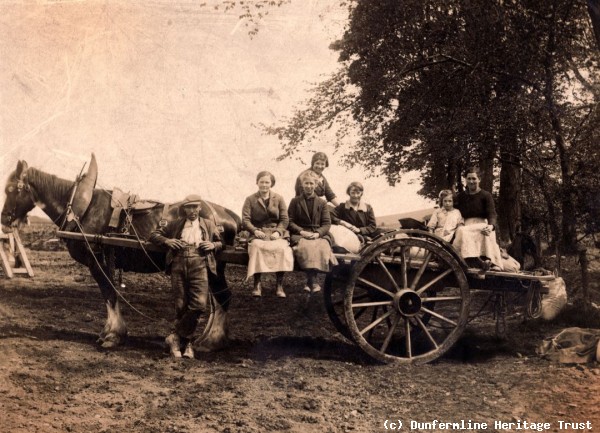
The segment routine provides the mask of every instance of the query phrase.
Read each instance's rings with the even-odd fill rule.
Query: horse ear
[[[28,169],[28,165],[26,161],[23,161],[19,160],[17,166],[16,175],[18,179],[22,179],[26,173]]]

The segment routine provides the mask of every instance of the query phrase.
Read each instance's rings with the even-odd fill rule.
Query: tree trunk
[[[482,149],[482,158],[480,162],[481,180],[480,187],[486,191],[493,192],[494,172],[493,174],[494,166],[495,148],[491,147]]]
[[[556,34],[553,28],[549,35],[544,64],[545,75],[544,96],[557,150],[558,151],[562,182],[560,190],[560,199],[562,215],[561,222],[561,234],[560,243],[562,251],[572,253],[576,252],[576,217],[573,198],[573,187],[571,173],[571,169],[570,154],[565,141],[562,125],[559,115],[554,93],[555,92],[554,85],[556,78],[553,66],[555,61],[553,57],[556,47]]]
[[[502,144],[500,151],[501,170],[500,175],[500,183],[498,203],[498,215],[499,237],[502,241],[511,242],[520,226],[521,214],[520,197],[522,181],[518,145],[514,140]]]

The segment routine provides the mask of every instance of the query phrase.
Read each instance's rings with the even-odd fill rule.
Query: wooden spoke
[[[381,292],[393,298],[394,294],[383,288],[361,277],[360,277],[356,280]]]
[[[426,335],[428,339],[433,345],[435,349],[439,348],[438,344],[430,333],[425,325],[422,321],[418,316],[414,316],[419,326],[423,331]]]
[[[415,292],[419,295],[425,291],[430,287],[448,275],[454,271],[451,269],[447,269],[447,270],[437,276],[422,287],[418,290]]]
[[[361,335],[365,335],[364,334],[378,325],[393,313],[393,311],[389,311],[371,323],[371,324],[359,331]]]
[[[454,321],[443,316],[435,312],[434,311],[424,307],[422,307],[422,311],[423,311],[430,314],[430,315],[453,325],[454,326],[458,326],[458,324]]]
[[[409,359],[412,358],[412,345],[410,333],[410,323],[409,319],[406,317],[404,318],[405,322],[405,335],[406,349],[407,355]]]
[[[379,312],[379,307],[377,306],[373,309],[371,317],[371,322],[373,322],[376,320],[378,312]],[[367,336],[367,340],[371,340],[373,335],[374,329],[374,328],[370,330],[369,329]]]
[[[432,255],[432,253],[428,252],[416,275],[410,287],[412,289],[410,290],[415,290],[416,287],[425,270],[426,269]]]
[[[395,280],[381,259],[381,257],[378,257],[377,260],[379,264],[384,271],[384,272],[391,282],[393,286],[397,292],[401,290],[400,289]]]
[[[352,308],[370,307],[381,306],[387,306],[392,304],[392,301],[377,301],[375,302],[368,302],[352,304]]]
[[[362,257],[348,269],[349,278],[344,291],[344,317],[353,340],[363,351],[379,361],[403,364],[420,364],[439,358],[457,341],[466,326],[470,303],[469,283],[455,251],[434,236],[424,232],[410,231],[398,232],[375,243],[364,251]],[[406,310],[407,316],[397,310],[406,306],[394,298],[405,290],[409,291],[408,300],[417,295],[420,299],[414,299],[419,305],[416,311]],[[357,295],[368,294],[367,299],[358,299]],[[418,254],[414,255],[409,252],[418,250]]]
[[[421,298],[422,303],[429,302],[447,301],[451,301],[462,300],[462,297],[458,296],[448,296],[444,297],[433,297]]]
[[[392,325],[391,325],[387,335],[380,349],[381,353],[385,353],[390,342],[394,332],[398,325],[400,321],[401,316],[398,314],[396,314],[393,319]]]
[[[357,300],[368,299],[370,298],[368,294],[364,294],[362,295],[353,297],[353,300]],[[338,307],[336,306],[341,306],[344,304],[344,300],[343,298],[333,302],[332,301],[332,305]]]
[[[406,247],[402,246],[404,247],[401,247],[401,270],[402,284],[402,288],[406,288],[408,287],[407,278],[407,269],[406,256],[405,251],[406,253]]]

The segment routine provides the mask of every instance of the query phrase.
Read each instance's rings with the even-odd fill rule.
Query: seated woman
[[[322,290],[316,280],[317,272],[329,272],[331,266],[337,265],[337,261],[331,249],[331,240],[328,234],[331,223],[329,212],[325,201],[316,196],[315,190],[318,179],[313,172],[308,171],[301,176],[302,193],[291,200],[288,211],[290,221],[289,226],[291,234],[291,242],[295,250],[295,257],[299,267],[306,271],[307,281],[304,290],[313,293]]]
[[[466,224],[458,227],[453,244],[469,266],[485,269],[502,270],[502,259],[499,247],[496,240],[495,232],[497,216],[492,195],[480,188],[480,175],[477,167],[467,169],[466,176],[467,189],[457,195],[456,207],[461,212]]]
[[[322,174],[325,168],[328,167],[328,159],[325,153],[321,152],[316,152],[313,156],[311,162],[311,168],[304,170],[297,178],[295,186],[295,193],[297,197],[303,193],[303,188],[301,180],[302,175],[310,172],[314,174],[316,179],[315,194],[319,197],[325,197],[326,202],[330,202],[336,207],[338,204],[336,197],[327,180]]]
[[[460,210],[454,208],[454,203],[453,192],[450,190],[442,190],[439,195],[439,204],[440,208],[433,213],[426,227],[432,232],[450,243],[458,227],[464,223]]]
[[[259,191],[246,198],[242,212],[243,228],[251,233],[248,250],[249,257],[248,270],[248,278],[254,275],[254,288],[252,294],[260,297],[262,293],[261,282],[261,274],[267,272],[276,272],[276,296],[281,297],[286,297],[283,287],[283,280],[284,272],[293,270],[293,254],[289,242],[289,234],[287,230],[289,220],[286,205],[281,195],[271,191],[271,187],[275,185],[275,178],[269,171],[261,171],[257,176],[256,180]]]
[[[346,227],[358,236],[362,243],[375,237],[380,234],[380,230],[377,228],[373,208],[368,204],[361,201],[363,195],[364,189],[363,185],[358,182],[351,182],[346,191],[350,199],[338,205],[331,213],[331,218],[333,223]]]

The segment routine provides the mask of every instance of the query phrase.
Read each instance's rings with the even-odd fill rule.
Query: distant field
[[[421,210],[396,214],[381,216],[376,217],[377,222],[378,226],[395,227],[399,226],[398,220],[402,218],[413,218],[417,220],[422,221],[426,217],[430,216],[433,212],[434,208],[428,208]],[[53,224],[51,220],[47,218],[36,216],[29,216],[30,224],[51,225]]]
[[[379,226],[392,227],[399,227],[399,219],[408,218],[412,218],[421,221],[432,214],[435,208],[429,208],[415,211],[376,217],[378,227]]]

